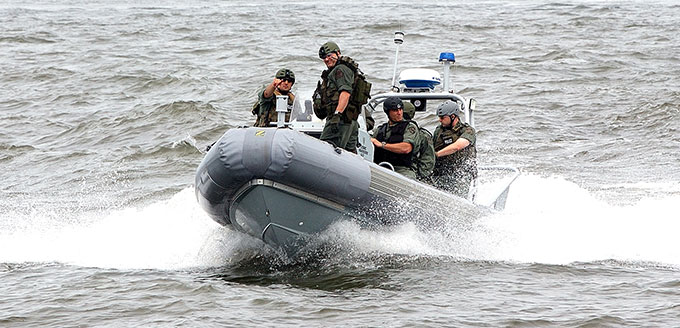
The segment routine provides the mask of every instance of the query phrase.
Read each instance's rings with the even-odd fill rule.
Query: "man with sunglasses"
[[[270,126],[270,123],[277,122],[276,101],[276,95],[288,95],[288,107],[285,117],[286,121],[290,121],[290,114],[293,107],[295,95],[290,91],[295,81],[295,76],[292,70],[284,68],[278,70],[272,82],[265,87],[258,95],[258,100],[254,105],[252,111],[257,117],[254,127],[265,127]]]

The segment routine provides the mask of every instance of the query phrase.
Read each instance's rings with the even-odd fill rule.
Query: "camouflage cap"
[[[340,48],[339,47],[336,43],[332,41],[328,41],[321,46],[319,50],[319,56],[322,60],[323,59],[329,54],[335,52],[335,53],[339,53],[340,52]]]
[[[416,110],[415,111],[415,106],[410,101],[406,101],[403,103],[404,107],[404,111],[403,115],[406,120],[411,120],[414,118]]]
[[[278,70],[275,76],[278,79],[282,79],[286,78],[291,79],[294,84],[295,80],[295,75],[293,71],[289,69],[285,68],[281,68],[283,69]]]

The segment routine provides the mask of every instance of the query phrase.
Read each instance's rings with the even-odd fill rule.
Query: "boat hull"
[[[348,209],[344,206],[295,188],[280,184],[270,180],[254,179],[241,188],[229,207],[229,216],[231,224],[238,230],[261,239],[267,244],[279,247],[289,254],[295,253],[302,245],[306,237],[327,229],[330,225],[338,220],[345,219]]]

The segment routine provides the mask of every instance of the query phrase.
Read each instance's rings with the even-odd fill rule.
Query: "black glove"
[[[329,124],[339,124],[342,120],[342,114],[340,113],[334,113],[328,120]]]

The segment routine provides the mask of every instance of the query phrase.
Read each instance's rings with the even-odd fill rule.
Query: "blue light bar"
[[[450,52],[442,52],[441,54],[440,52],[439,60],[440,62],[445,61],[455,62],[455,57],[454,53]]]

